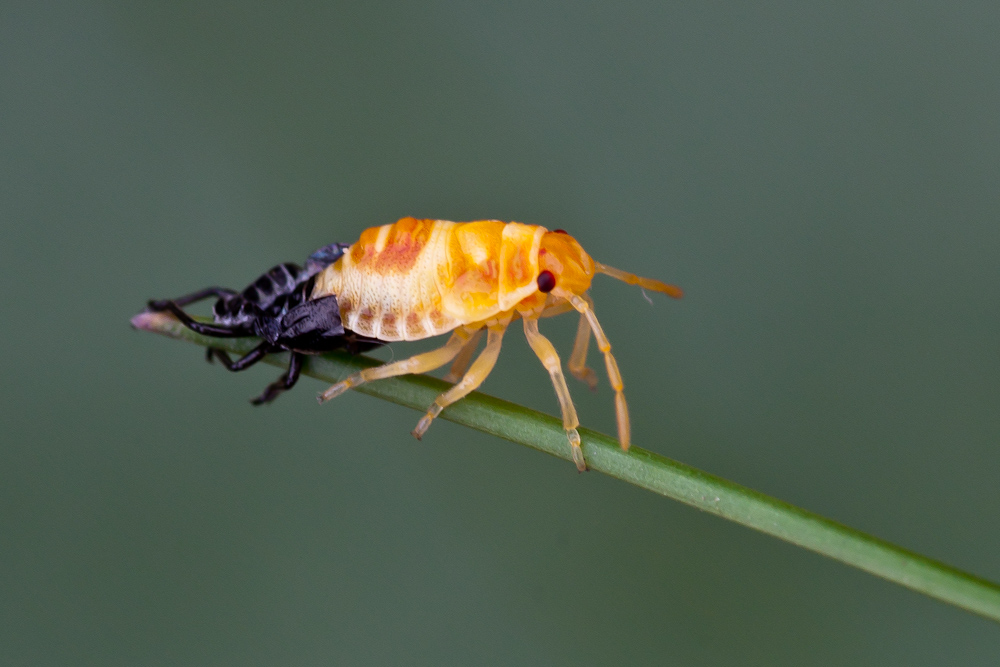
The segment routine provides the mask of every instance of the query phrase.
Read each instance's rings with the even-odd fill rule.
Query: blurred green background
[[[407,215],[458,220],[497,218],[567,228],[599,261],[684,286],[680,303],[599,277],[592,292],[627,383],[636,443],[995,580],[1000,578],[1000,262],[999,5],[983,2],[889,3],[567,3],[67,2],[0,4],[0,307],[3,443],[0,470],[0,663],[23,665],[419,664],[996,665],[1000,631],[994,624],[786,544],[535,452],[439,421],[421,444],[409,436],[419,414],[353,393],[319,408],[312,397],[324,386],[310,378],[270,407],[254,409],[246,402],[279,373],[269,366],[234,375],[204,362],[199,348],[130,330],[126,322],[145,302],[213,284],[241,287],[278,261],[302,261],[313,249]],[[520,335],[511,335],[485,391],[556,414],[552,385]],[[612,393],[571,385],[584,426],[614,432]],[[568,356],[575,319],[543,322],[543,329]],[[397,345],[384,354],[407,355],[420,345]]]

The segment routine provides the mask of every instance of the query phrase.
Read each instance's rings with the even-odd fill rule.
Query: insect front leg
[[[586,365],[586,360],[591,332],[589,324],[585,315],[581,313],[574,345],[568,364],[569,371],[577,379],[586,383],[591,391],[596,390],[598,380],[595,372]]]
[[[455,329],[449,340],[443,347],[402,360],[363,370],[330,387],[318,397],[320,403],[324,402],[342,394],[348,389],[369,381],[407,374],[414,374],[427,372],[441,367],[449,362],[456,356],[471,337],[472,333],[464,329]]]
[[[597,377],[593,370],[586,366],[586,360],[591,332],[590,328],[585,316],[581,314],[573,349],[567,365],[569,372],[577,379],[586,383],[591,391],[596,390],[597,382]],[[574,310],[573,305],[564,298],[558,298],[554,300],[550,299],[545,308],[539,317],[543,318],[556,316]],[[593,308],[593,302],[589,294],[583,294],[583,298],[589,306]]]
[[[486,346],[459,383],[447,391],[438,396],[426,414],[420,420],[412,433],[417,439],[421,439],[435,418],[440,414],[443,409],[459,400],[476,389],[486,378],[492,370],[498,357],[508,320],[504,323],[489,326]]]
[[[578,310],[587,321],[593,333],[599,349],[604,355],[609,381],[615,392],[615,402],[617,427],[621,449],[628,451],[630,444],[630,423],[628,411],[623,389],[623,381],[617,364],[611,352],[611,345],[604,333],[593,310],[587,301],[576,295],[568,295],[567,297],[574,308]]]
[[[524,331],[529,344],[549,373],[561,407],[564,428],[571,447],[572,459],[581,473],[587,469],[581,446],[581,440],[577,428],[579,421],[561,366],[559,356],[551,342],[538,331],[538,319],[524,319]]]

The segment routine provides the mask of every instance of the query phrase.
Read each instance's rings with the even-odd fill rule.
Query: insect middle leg
[[[348,389],[369,381],[407,374],[415,374],[427,372],[438,368],[452,360],[469,340],[473,332],[461,328],[455,330],[451,337],[443,347],[402,360],[363,370],[354,374],[332,386],[317,397],[320,403],[331,399],[343,393]]]
[[[508,320],[502,323],[489,326],[486,346],[459,383],[437,397],[425,415],[420,419],[412,434],[420,440],[433,421],[441,412],[446,407],[456,402],[476,389],[486,378],[492,370],[498,357]]]
[[[549,373],[561,407],[564,428],[571,447],[572,459],[581,473],[587,469],[581,446],[581,440],[577,428],[579,424],[578,417],[562,371],[561,364],[558,354],[550,341],[538,331],[538,319],[524,319],[524,331],[529,344]]]

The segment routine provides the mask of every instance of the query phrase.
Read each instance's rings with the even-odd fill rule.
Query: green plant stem
[[[614,438],[581,427],[584,452],[589,468],[803,547],[995,621],[1000,621],[1000,586],[748,488],[637,447],[623,452]],[[497,398],[475,392],[442,412],[440,417],[571,461],[569,447],[559,419]],[[422,375],[393,378],[359,386],[358,391],[424,412],[436,396],[451,385],[431,377]],[[209,338],[193,333],[172,317],[161,313],[142,313],[132,320],[134,327],[235,353],[246,353],[259,342],[255,339],[227,339]],[[381,363],[366,357],[334,353],[309,357],[302,373],[332,383],[351,373]],[[287,366],[287,353],[269,356],[265,361],[278,366]]]

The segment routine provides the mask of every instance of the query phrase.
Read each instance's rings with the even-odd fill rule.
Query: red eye
[[[552,272],[548,270],[544,270],[538,275],[537,282],[539,291],[546,293],[550,292],[556,285],[556,279]]]

